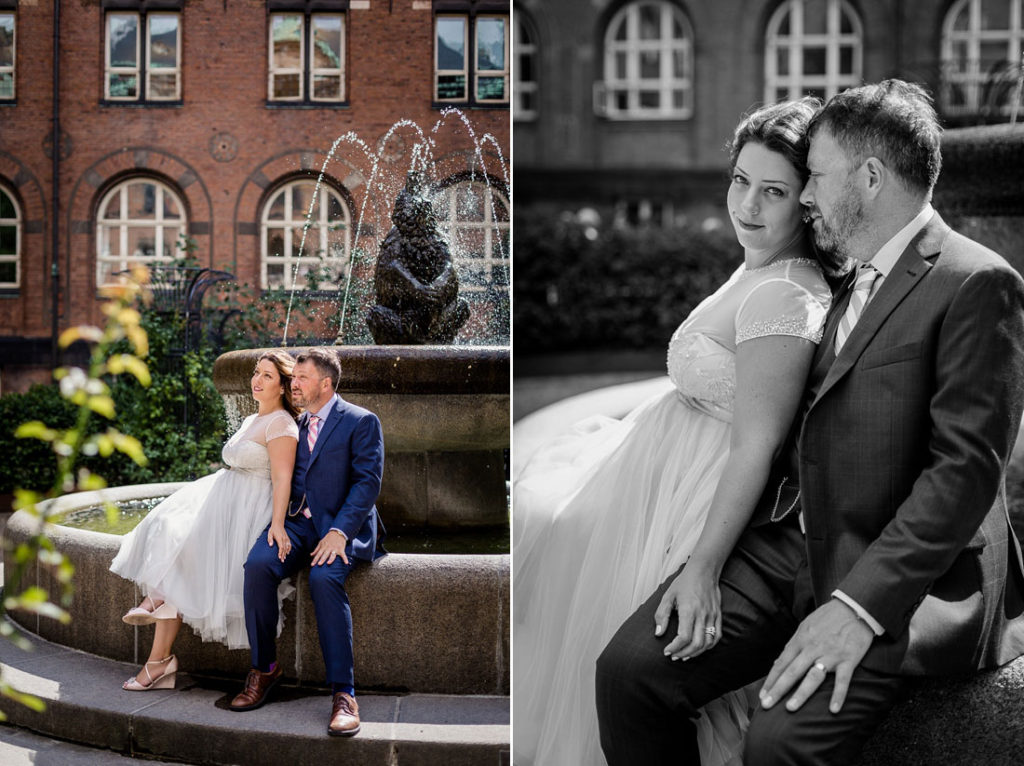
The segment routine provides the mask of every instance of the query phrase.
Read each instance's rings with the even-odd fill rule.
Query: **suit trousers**
[[[720,641],[711,650],[687,661],[671,661],[662,651],[678,630],[675,612],[663,637],[654,637],[654,615],[661,597],[676,575],[669,578],[618,630],[596,662],[596,700],[602,748],[610,766],[699,764],[695,722],[703,704],[764,677],[803,618],[815,608],[803,537],[793,515],[782,522],[747,529],[727,561],[720,579],[722,626]],[[744,746],[744,766],[768,764],[827,764],[831,766],[852,762],[898,697],[903,685],[901,677],[857,668],[845,704],[837,715],[827,710],[835,677],[831,674],[797,712],[788,712],[782,700],[769,711],[758,707],[753,713]]]
[[[265,672],[276,659],[276,638],[279,613],[277,590],[282,580],[297,573],[304,567],[309,567],[309,585],[317,620],[319,640],[325,664],[327,683],[354,686],[354,672],[351,611],[344,583],[355,563],[346,564],[338,556],[331,565],[310,566],[310,555],[321,539],[311,519],[298,515],[286,517],[285,530],[292,542],[292,550],[282,563],[278,557],[278,548],[267,544],[268,525],[251,549],[244,567],[244,603],[247,633],[251,650],[252,666]]]

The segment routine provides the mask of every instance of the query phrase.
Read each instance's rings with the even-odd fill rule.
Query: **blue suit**
[[[333,527],[343,532],[347,539],[345,551],[350,563],[346,565],[339,556],[333,563],[310,567],[309,581],[316,614],[320,643],[329,683],[354,686],[351,613],[344,582],[357,560],[371,561],[386,554],[381,545],[386,534],[374,504],[380,491],[384,454],[383,438],[379,419],[373,413],[344,401],[335,393],[328,418],[322,423],[312,454],[308,447],[308,412],[301,417],[291,500],[285,527],[293,547],[283,563],[278,558],[278,549],[267,544],[268,526],[252,548],[245,564],[244,602],[247,631],[251,649],[253,666],[266,672],[276,659],[276,632],[279,615],[276,590],[281,581],[309,565],[311,552]],[[300,512],[308,507],[310,518]]]

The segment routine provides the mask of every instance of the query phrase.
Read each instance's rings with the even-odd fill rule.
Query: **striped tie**
[[[310,415],[308,426],[307,443],[311,454],[316,442],[320,425],[320,421],[319,417],[315,415]]]
[[[837,354],[841,350],[854,326],[857,322],[870,297],[873,285],[879,272],[869,264],[863,264],[854,285],[848,306],[837,328],[834,347]]]

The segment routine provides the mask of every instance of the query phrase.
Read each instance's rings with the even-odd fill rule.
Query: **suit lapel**
[[[812,408],[854,365],[891,314],[932,267],[929,260],[939,253],[942,242],[949,229],[936,213],[915,239],[904,251],[864,311],[840,352],[836,355],[812,404]],[[833,334],[827,338],[831,347],[838,317],[833,315],[827,329]]]

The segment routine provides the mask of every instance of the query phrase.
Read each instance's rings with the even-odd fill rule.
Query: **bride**
[[[671,645],[673,659],[686,659],[713,647],[719,618],[717,568],[731,549],[765,487],[772,459],[783,444],[799,406],[815,343],[819,342],[831,294],[821,270],[838,271],[837,265],[820,262],[806,235],[799,195],[808,176],[806,127],[819,102],[809,98],[762,108],[739,123],[730,146],[732,173],[726,203],[745,261],[721,288],[701,302],[671,337],[666,362],[673,389],[642,404],[621,420],[592,418],[538,450],[524,466],[513,489],[514,547],[514,762],[519,766],[602,765],[594,700],[594,662],[621,623],[686,560],[691,577],[674,591],[681,630]],[[734,694],[707,706],[699,723],[702,764],[736,762],[746,721],[746,699]],[[665,618],[651,633],[666,630]]]
[[[291,548],[284,526],[298,437],[297,411],[291,400],[292,357],[281,351],[269,351],[259,356],[251,380],[251,390],[259,410],[246,418],[221,453],[227,467],[183,487],[156,506],[124,540],[110,570],[137,583],[145,598],[121,618],[130,625],[157,624],[148,660],[136,676],[124,682],[124,690],[137,691],[174,687],[178,662],[170,650],[183,620],[205,640],[223,641],[230,648],[248,648],[243,606],[243,565],[254,541],[271,521],[266,543],[277,548],[282,561]],[[290,591],[284,584],[277,597],[282,598]]]

